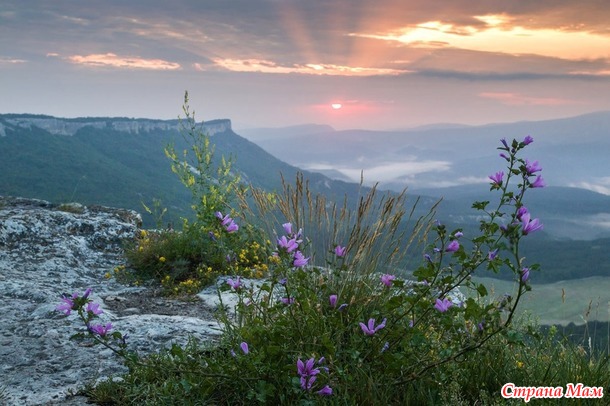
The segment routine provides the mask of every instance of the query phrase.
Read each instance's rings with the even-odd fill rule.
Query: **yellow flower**
[[[167,260],[166,259],[164,256],[160,256],[162,257],[159,257],[159,261],[163,263]]]
[[[516,364],[518,368],[522,368],[524,365],[524,363],[520,361],[517,361]]]
[[[141,253],[144,249],[144,247],[142,246],[141,247],[140,245],[139,250]]]
[[[113,276],[108,272],[106,273],[105,273],[104,277],[107,279],[109,279]]]
[[[140,235],[143,238],[145,238],[148,234],[146,230],[141,230]]]

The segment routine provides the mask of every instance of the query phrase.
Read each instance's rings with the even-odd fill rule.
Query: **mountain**
[[[365,182],[380,182],[382,187],[399,190],[407,186],[414,188],[437,188],[487,182],[487,176],[503,167],[495,149],[501,138],[520,139],[527,135],[533,136],[535,141],[527,150],[530,159],[539,161],[544,168],[543,175],[549,185],[585,188],[610,195],[610,161],[606,158],[610,147],[610,112],[600,112],[564,119],[486,125],[469,127],[431,126],[400,131],[324,130],[313,128],[309,134],[289,128],[268,130],[243,130],[242,135],[256,143],[275,156],[281,156],[286,162],[308,170],[319,171],[336,178],[358,180],[363,170]],[[271,139],[266,134],[274,134]]]
[[[142,211],[142,203],[149,205],[153,199],[160,199],[173,219],[190,214],[191,195],[171,171],[169,161],[164,154],[164,147],[173,142],[178,153],[189,147],[181,135],[178,120],[161,120],[114,118],[88,118],[66,119],[47,116],[6,114],[0,117],[0,194],[43,199],[55,202],[79,201],[84,204],[99,204]],[[233,169],[247,182],[269,191],[281,189],[281,176],[292,183],[300,169],[279,160],[256,145],[233,132],[230,120],[213,120],[202,124],[202,130],[209,134],[216,149],[215,159],[235,157]],[[312,191],[322,193],[332,198],[341,199],[346,195],[355,200],[360,190],[359,185],[330,179],[320,174],[304,172]],[[144,218],[150,226],[151,218]]]
[[[149,205],[157,197],[167,209],[169,219],[176,222],[179,217],[191,215],[191,195],[171,171],[163,150],[166,145],[173,142],[178,153],[188,147],[179,132],[179,121],[118,118],[89,118],[67,119],[36,115],[14,115],[0,115],[0,194],[43,199],[58,203],[73,201],[133,209],[142,212],[142,203]],[[544,230],[529,236],[523,254],[541,263],[548,270],[536,276],[536,281],[550,281],[610,274],[610,255],[607,248],[610,243],[610,196],[579,188],[563,186],[551,186],[530,191],[526,203],[530,211],[544,223]],[[415,215],[423,214],[439,197],[443,198],[435,217],[451,228],[463,228],[467,236],[474,235],[478,226],[477,212],[471,209],[471,202],[478,200],[492,200],[486,178],[501,162],[492,146],[475,150],[467,132],[452,135],[458,144],[436,144],[425,137],[420,144],[412,138],[412,147],[399,148],[400,134],[365,131],[339,132],[342,137],[353,137],[352,141],[342,143],[331,137],[325,143],[310,140],[301,144],[294,142],[289,153],[283,154],[282,159],[307,158],[313,141],[321,154],[344,162],[351,152],[368,144],[367,159],[382,161],[374,155],[382,152],[393,138],[396,156],[406,148],[417,157],[411,161],[418,163],[421,155],[430,161],[441,161],[451,158],[449,174],[456,178],[463,177],[458,171],[456,162],[466,162],[479,172],[478,183],[443,188],[415,186],[409,189],[410,202],[423,195]],[[245,180],[268,191],[281,190],[281,173],[290,183],[297,176],[298,168],[282,161],[234,132],[230,120],[213,120],[203,124],[203,130],[209,133],[216,148],[216,157],[235,157],[234,169]],[[554,174],[542,156],[569,152],[566,142],[578,149],[584,166],[596,164],[603,168],[607,160],[595,163],[591,155],[604,153],[605,139],[599,136],[601,128],[594,131],[582,131],[584,141],[594,150],[592,154],[570,137],[560,136],[553,140],[536,135],[531,154],[543,164],[545,176]],[[319,173],[305,172],[312,192],[324,194],[330,198],[343,200],[344,195],[353,202],[362,191],[358,184],[331,179]],[[466,159],[479,154],[495,162],[489,168],[480,166],[483,158]],[[328,127],[296,127],[300,132],[318,129],[329,132]],[[483,128],[469,128],[476,137],[484,137]],[[465,129],[430,130],[437,135]],[[283,145],[288,142],[277,133],[275,143]],[[152,218],[144,215],[145,226],[154,226]],[[370,141],[381,134],[385,137],[383,143]],[[505,132],[516,131],[511,125],[501,125]],[[331,176],[335,169],[329,164],[326,169]],[[500,132],[493,130],[494,145]],[[425,186],[436,186],[434,182],[421,182]],[[564,127],[576,125],[568,119]]]

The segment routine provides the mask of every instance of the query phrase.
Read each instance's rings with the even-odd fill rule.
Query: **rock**
[[[173,343],[185,344],[190,334],[205,341],[214,337],[220,332],[208,305],[200,301],[181,306],[179,301],[161,297],[151,288],[126,286],[103,276],[117,266],[124,264],[122,241],[135,237],[141,224],[140,216],[132,211],[111,208],[75,205],[55,205],[45,201],[19,198],[0,197],[0,312],[3,316],[3,325],[0,331],[0,394],[5,389],[6,399],[0,398],[0,403],[10,405],[86,404],[86,398],[70,395],[86,383],[127,372],[119,359],[110,352],[99,347],[88,347],[68,338],[81,327],[74,316],[66,317],[55,310],[62,295],[78,292],[82,294],[87,287],[94,288],[91,297],[104,311],[101,322],[110,322],[120,331],[127,334],[130,348],[146,354]]]

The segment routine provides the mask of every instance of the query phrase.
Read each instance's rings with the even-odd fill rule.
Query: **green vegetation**
[[[220,297],[235,296],[235,307],[220,306],[217,317],[224,331],[216,343],[200,343],[194,340],[184,347],[176,346],[144,358],[128,352],[120,332],[108,333],[108,325],[87,329],[90,340],[108,347],[118,345],[129,372],[120,379],[103,381],[85,391],[93,401],[103,404],[402,404],[504,404],[499,391],[508,381],[520,386],[562,386],[574,382],[606,389],[610,383],[609,357],[557,338],[554,328],[545,334],[529,320],[514,324],[515,311],[531,289],[529,279],[539,267],[522,255],[521,241],[540,228],[539,220],[531,217],[523,202],[526,192],[540,183],[528,163],[516,155],[533,140],[513,141],[510,146],[504,141],[508,171],[494,174],[492,188],[500,197],[498,203],[478,202],[473,206],[484,216],[478,234],[469,235],[433,221],[434,213],[415,217],[415,207],[406,210],[406,194],[379,194],[375,188],[365,191],[354,209],[314,194],[302,177],[293,185],[284,182],[283,192],[273,195],[254,188],[242,189],[224,159],[214,166],[209,139],[189,125],[186,132],[194,138],[194,161],[188,164],[188,152],[181,158],[170,148],[168,152],[174,171],[193,194],[195,220],[184,220],[182,230],[144,231],[127,254],[137,277],[156,279],[174,293],[191,293],[221,274],[229,275],[217,281]],[[503,296],[493,296],[484,284],[472,277],[487,271],[510,271],[515,285]],[[97,316],[96,307],[86,296],[63,298],[62,311],[77,310],[88,326]],[[421,253],[410,279],[396,270],[414,257],[413,250]],[[265,241],[270,232],[276,232],[276,244]],[[259,281],[245,280],[244,276],[265,277]]]

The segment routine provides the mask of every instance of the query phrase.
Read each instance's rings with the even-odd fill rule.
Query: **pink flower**
[[[249,348],[247,343],[246,342],[242,342],[240,345],[240,347],[244,354],[248,354],[249,352]]]
[[[305,258],[303,254],[299,251],[296,251],[293,258],[293,266],[298,267],[304,267],[308,262],[310,258],[309,257]]]
[[[539,219],[531,219],[531,217],[530,213],[526,213],[521,216],[522,227],[522,231],[524,235],[526,235],[532,232],[537,231],[543,229],[543,224],[539,222]]]
[[[295,251],[298,247],[299,244],[296,238],[289,239],[285,236],[283,236],[277,240],[277,243],[280,248],[284,248],[288,253]]]
[[[242,285],[241,282],[239,275],[236,280],[231,279],[233,278],[228,278],[226,281],[226,282],[232,289],[236,290],[240,289]]]
[[[373,335],[378,331],[382,329],[386,326],[386,322],[387,320],[385,317],[383,320],[379,325],[375,326],[375,320],[376,319],[372,318],[368,320],[368,325],[363,324],[365,323],[360,322],[359,324],[361,328],[365,335],[371,336]]]
[[[347,254],[346,253],[347,248],[340,245],[337,245],[334,250],[335,255],[338,257],[343,257]]]
[[[100,309],[99,308],[99,304],[91,302],[89,302],[86,309],[88,313],[92,313],[94,315],[99,315],[103,313],[104,312]]]
[[[457,240],[453,240],[446,246],[445,251],[448,252],[454,252],[458,250],[460,246],[458,241]]]
[[[503,171],[499,171],[493,175],[491,175],[488,177],[495,185],[499,186],[502,184],[503,180],[504,173]]]
[[[110,323],[105,324],[107,325],[95,325],[89,326],[89,330],[93,333],[97,334],[103,337],[104,336],[112,329],[112,324]]]
[[[546,186],[546,184],[544,180],[541,175],[538,175],[534,181],[529,185],[533,188],[541,188]]]
[[[442,313],[446,312],[449,308],[453,306],[453,303],[447,298],[445,298],[441,301],[440,299],[436,299],[435,305],[434,306],[438,311]]]
[[[385,274],[381,276],[381,281],[385,286],[390,287],[392,286],[392,282],[396,277],[393,275],[387,274]]]

